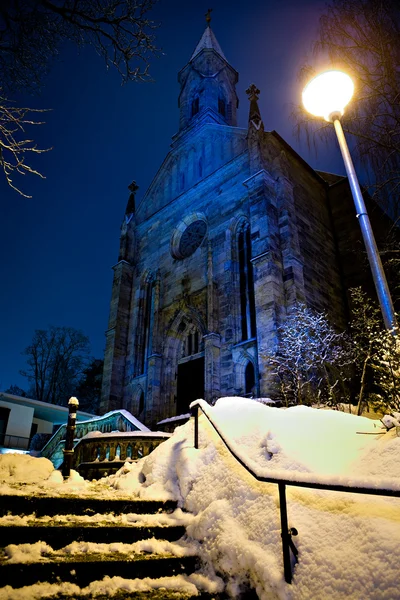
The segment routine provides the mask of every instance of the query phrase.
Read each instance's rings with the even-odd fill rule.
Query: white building
[[[33,399],[17,396],[4,392],[0,392],[0,453],[6,448],[20,449],[24,450],[28,449],[31,438],[37,433],[53,433],[56,426],[67,423],[68,417],[68,408],[66,407],[47,403]],[[87,412],[77,411],[77,421],[87,420],[95,416]]]

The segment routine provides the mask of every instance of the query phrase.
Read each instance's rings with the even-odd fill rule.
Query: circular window
[[[202,243],[207,233],[207,224],[205,220],[197,215],[182,221],[175,231],[171,241],[171,252],[173,257],[179,259],[183,259],[191,256]]]

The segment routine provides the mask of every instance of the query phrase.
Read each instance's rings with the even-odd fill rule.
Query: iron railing
[[[31,438],[20,436],[13,435],[9,434],[0,434],[0,447],[11,449],[17,449],[28,450]]]
[[[389,497],[400,497],[400,490],[396,490],[380,488],[370,488],[362,485],[356,486],[350,486],[288,479],[273,477],[265,477],[258,474],[244,462],[230,446],[224,436],[205,409],[204,401],[196,401],[191,404],[191,414],[195,417],[194,430],[194,445],[197,450],[199,447],[199,408],[212,426],[232,456],[240,463],[242,467],[258,481],[268,483],[278,484],[280,513],[281,523],[281,531],[283,562],[285,581],[290,584],[292,581],[292,572],[290,552],[291,551],[296,562],[298,561],[298,551],[294,544],[292,537],[298,535],[297,529],[288,525],[286,493],[286,486],[292,486],[331,491],[364,494]]]

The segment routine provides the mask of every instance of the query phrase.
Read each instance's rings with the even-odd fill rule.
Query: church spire
[[[206,15],[206,21],[207,23],[206,28],[191,57],[190,60],[191,61],[204,49],[214,50],[218,54],[226,61],[226,58],[210,25],[211,21],[210,13],[212,9],[209,9]]]
[[[180,131],[198,120],[232,126],[237,125],[236,114],[238,100],[235,87],[238,80],[238,74],[228,62],[211,28],[211,8],[206,14],[206,28],[192,55],[188,64],[180,71],[178,78],[181,88],[179,99],[180,117]]]

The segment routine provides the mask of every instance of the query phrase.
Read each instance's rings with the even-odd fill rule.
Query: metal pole
[[[62,470],[63,479],[67,479],[70,475],[71,468],[74,451],[74,434],[76,426],[76,414],[79,403],[78,399],[74,397],[71,397],[68,403],[69,412],[66,433],[65,447],[63,450],[64,458]]]
[[[284,573],[285,581],[290,584],[292,580],[292,575],[290,553],[290,544],[289,546],[290,534],[288,524],[287,512],[286,497],[286,489],[285,484],[279,482],[278,486],[279,490],[279,501],[281,521],[281,529],[282,547],[283,557]]]
[[[338,114],[331,115],[337,136],[350,185],[357,214],[367,253],[373,278],[385,325],[387,329],[392,331],[393,335],[397,335],[397,322],[389,289],[377,246],[375,240],[365,204],[360,188],[357,177]]]
[[[195,449],[199,449],[199,430],[198,426],[199,412],[199,407],[200,406],[196,405],[192,408],[192,413],[194,416],[194,445]]]

